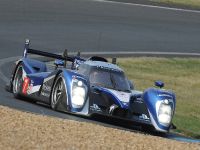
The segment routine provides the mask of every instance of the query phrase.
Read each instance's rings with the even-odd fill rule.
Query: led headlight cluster
[[[81,108],[84,104],[86,97],[87,90],[87,86],[85,85],[83,81],[77,79],[73,79],[72,82],[72,100],[71,98],[72,106],[75,108]]]
[[[158,108],[158,121],[162,124],[167,126],[171,123],[172,115],[172,109],[171,105],[170,105],[168,100],[163,100],[165,101],[160,102]]]

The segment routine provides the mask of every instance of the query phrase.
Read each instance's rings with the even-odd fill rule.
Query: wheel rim
[[[13,93],[20,93],[20,92],[22,85],[23,80],[22,77],[22,68],[20,67],[18,67],[17,71],[16,71],[14,80],[13,85]]]
[[[61,98],[64,91],[63,79],[61,78],[59,78],[56,83],[53,91],[52,100],[52,105],[55,106]]]

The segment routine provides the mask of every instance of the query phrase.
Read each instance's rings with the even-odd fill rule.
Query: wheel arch
[[[59,70],[56,74],[53,80],[51,91],[52,94],[53,87],[56,81],[56,80],[58,77],[63,71],[61,70]],[[51,100],[51,95],[50,98]]]
[[[59,70],[56,74],[55,78],[54,78],[52,86],[50,95],[49,100],[51,106],[52,100],[52,95],[53,89],[57,80],[59,76],[63,76],[61,75],[63,72],[63,70]],[[56,109],[61,111],[68,112],[68,108],[64,106],[67,106],[67,102],[65,101],[60,101]],[[68,92],[67,89],[66,84],[65,86],[66,92]],[[68,95],[67,98],[68,100]],[[67,96],[67,93],[66,94]]]
[[[17,69],[19,66],[20,65],[24,62],[22,60],[18,60],[20,61],[16,62],[16,64],[12,72],[11,78],[10,81],[10,91],[13,92],[13,82]]]

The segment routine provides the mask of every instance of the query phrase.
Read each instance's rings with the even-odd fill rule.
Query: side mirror
[[[54,63],[56,66],[64,66],[65,64],[64,60],[62,60],[56,59]]]
[[[163,88],[164,86],[164,82],[160,81],[155,81],[155,86],[160,87],[158,88]]]
[[[116,64],[117,62],[117,58],[112,58],[112,64]]]
[[[134,83],[132,81],[128,80],[129,86],[131,90],[134,90]]]

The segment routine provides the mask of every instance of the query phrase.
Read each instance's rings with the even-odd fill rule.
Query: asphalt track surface
[[[23,53],[24,39],[27,38],[31,39],[33,48],[38,49],[46,50],[50,52],[61,52],[66,48],[72,51],[80,50],[86,52],[86,51],[99,52],[115,52],[119,51],[140,52],[175,52],[198,53],[200,46],[200,12],[195,12],[148,7],[138,5],[134,5],[88,0],[61,0],[57,1],[51,0],[28,0],[17,0],[13,1],[9,0],[4,0],[0,2],[0,82],[1,80],[0,89],[0,104],[25,111],[80,121],[88,121],[112,127],[128,130],[128,129],[117,125],[94,120],[90,120],[83,118],[53,111],[47,106],[14,99],[12,94],[5,92],[4,87],[7,80],[10,74],[13,61],[17,59],[15,56],[19,56]],[[182,138],[175,135],[169,135],[169,138],[180,140]],[[195,142],[195,141],[188,139],[189,142]]]

